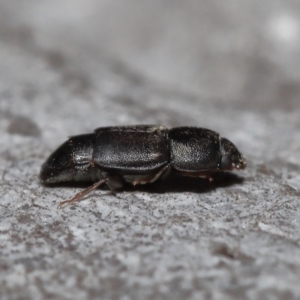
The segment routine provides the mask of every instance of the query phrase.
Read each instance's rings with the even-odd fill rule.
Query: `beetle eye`
[[[220,169],[225,170],[232,169],[232,163],[231,159],[228,156],[224,155],[226,156],[222,156],[220,165]]]

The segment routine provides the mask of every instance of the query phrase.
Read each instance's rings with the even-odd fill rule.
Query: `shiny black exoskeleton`
[[[234,144],[225,138],[220,137],[218,133],[204,128],[188,127],[180,127],[169,129],[162,126],[150,125],[138,125],[136,126],[112,127],[97,128],[94,133],[74,136],[59,147],[47,160],[42,167],[40,175],[41,181],[46,184],[68,181],[91,181],[96,183],[73,198],[62,203],[74,202],[101,185],[106,184],[113,190],[122,187],[125,182],[134,185],[152,183],[162,176],[167,170],[179,173],[184,176],[203,177],[211,178],[212,172],[236,169],[242,169],[246,167],[246,161]]]

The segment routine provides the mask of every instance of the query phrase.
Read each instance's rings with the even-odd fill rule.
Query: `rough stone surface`
[[[237,0],[188,1],[160,0],[147,1],[36,0],[0,0],[0,267],[0,299],[300,299],[300,42],[300,0],[245,1]],[[248,159],[248,168],[237,176],[225,176],[210,187],[199,180],[175,180],[152,188],[125,191],[113,196],[104,190],[98,190],[75,206],[57,209],[57,204],[80,191],[81,187],[43,187],[38,180],[40,166],[51,152],[71,135],[90,132],[98,126],[139,124],[190,125],[211,128],[233,141]]]

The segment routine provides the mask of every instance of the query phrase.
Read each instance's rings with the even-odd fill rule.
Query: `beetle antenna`
[[[58,208],[62,208],[66,205],[73,204],[81,199],[88,194],[95,190],[102,185],[108,182],[108,178],[104,178],[106,179],[101,179],[101,180],[95,183],[84,190],[76,194],[75,196],[68,200],[63,201],[59,203]]]

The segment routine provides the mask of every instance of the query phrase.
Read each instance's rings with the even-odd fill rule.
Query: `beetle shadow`
[[[219,172],[212,175],[213,181],[211,182],[205,178],[190,177],[171,174],[167,177],[157,181],[155,183],[133,187],[131,186],[125,190],[132,191],[142,191],[152,193],[157,193],[161,194],[170,192],[171,193],[181,193],[185,192],[202,193],[206,193],[216,189],[217,188],[223,188],[231,186],[237,184],[241,184],[244,180],[244,178],[234,173],[226,172]]]
[[[190,177],[186,176],[182,176],[175,174],[170,174],[166,177],[155,182],[150,184],[133,186],[128,184],[123,188],[119,190],[112,191],[113,194],[117,194],[123,191],[131,192],[138,191],[161,194],[170,192],[171,193],[193,192],[194,193],[206,193],[216,189],[217,188],[223,188],[231,186],[237,184],[241,184],[244,180],[244,178],[234,173],[230,172],[217,172],[211,175],[213,181],[211,182],[205,178]],[[79,182],[61,182],[63,183],[47,184],[43,184],[44,186],[52,188],[60,187],[73,188],[75,187],[84,189],[92,185],[90,182],[83,183]],[[110,190],[106,185],[103,186],[98,189],[105,190]]]

